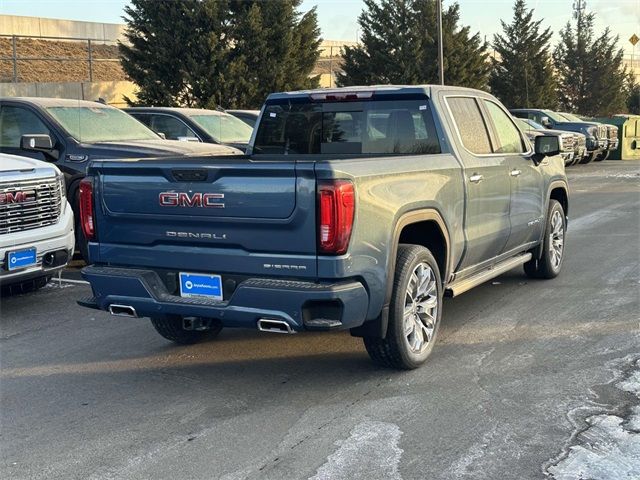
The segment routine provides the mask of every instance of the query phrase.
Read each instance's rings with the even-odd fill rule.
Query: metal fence
[[[19,68],[21,62],[81,62],[88,71],[88,78],[76,78],[75,81],[88,81],[93,82],[97,65],[103,63],[121,63],[117,55],[108,57],[96,52],[96,48],[103,46],[116,47],[116,42],[86,38],[21,35],[12,35],[0,34],[0,64],[4,62],[10,62],[12,70],[12,82],[20,82]],[[27,55],[22,57],[19,53],[22,47],[27,46],[34,47],[34,43],[39,41],[56,42],[60,45],[74,42],[82,45],[83,55],[60,56],[54,55]],[[6,49],[11,54],[6,55]],[[2,42],[3,38],[9,41]]]

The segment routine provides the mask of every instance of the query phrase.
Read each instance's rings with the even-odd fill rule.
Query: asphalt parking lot
[[[55,282],[35,294],[0,299],[0,383],[0,477],[20,479],[243,479],[265,478],[282,479],[441,479],[624,478],[640,477],[640,162],[607,161],[568,169],[572,193],[565,265],[559,279],[532,282],[518,269],[446,303],[438,345],[425,367],[411,372],[392,372],[372,365],[360,341],[347,333],[327,334],[269,335],[251,331],[223,331],[217,339],[196,346],[176,347],[157,335],[148,321],[117,318],[77,306],[74,300],[90,293],[84,284]],[[73,270],[64,277],[78,279]]]

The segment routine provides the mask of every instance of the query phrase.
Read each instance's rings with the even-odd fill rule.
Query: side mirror
[[[551,127],[551,123],[548,116],[547,118],[546,116],[541,118],[541,123],[545,128],[549,128]]]
[[[560,153],[560,138],[556,135],[540,135],[535,138],[534,145],[534,153],[532,157],[533,160],[536,165],[540,164],[545,157],[559,155]]]
[[[20,145],[22,150],[43,153],[56,160],[58,159],[58,151],[53,148],[53,143],[51,137],[46,134],[26,134],[21,137]]]
[[[166,136],[165,133],[161,132],[156,132],[159,137],[164,140],[166,140]]]

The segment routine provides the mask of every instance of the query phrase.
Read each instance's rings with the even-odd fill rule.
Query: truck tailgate
[[[97,241],[89,245],[93,262],[220,273],[286,276],[295,271],[295,276],[316,276],[315,178],[312,165],[298,167],[295,161],[253,161],[247,158],[209,158],[141,159],[133,161],[104,161],[94,163],[88,173],[94,177]]]

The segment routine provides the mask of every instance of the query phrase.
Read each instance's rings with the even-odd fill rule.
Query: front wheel
[[[602,161],[607,160],[609,156],[611,151],[610,150],[606,150],[608,151],[602,153],[595,158],[595,161],[599,162]]]
[[[364,337],[363,340],[367,351],[374,362],[384,366],[399,369],[413,369],[419,367],[427,359],[433,348],[439,327],[442,310],[442,284],[438,264],[429,250],[421,246],[413,245],[399,245],[389,315],[389,322],[386,338]]]
[[[151,323],[159,334],[163,337],[175,343],[182,345],[187,345],[194,344],[209,338],[212,338],[218,335],[222,329],[222,325],[218,322],[211,321],[209,328],[205,330],[188,330],[184,329],[184,325],[182,317],[178,316],[163,317],[151,318]]]
[[[542,256],[538,259],[533,259],[523,265],[525,272],[529,277],[549,279],[554,278],[559,274],[563,263],[565,247],[564,243],[566,228],[566,219],[563,207],[558,201],[551,199],[549,205],[542,248]]]
[[[593,161],[597,154],[596,152],[591,152],[578,163],[583,164],[587,164]]]

